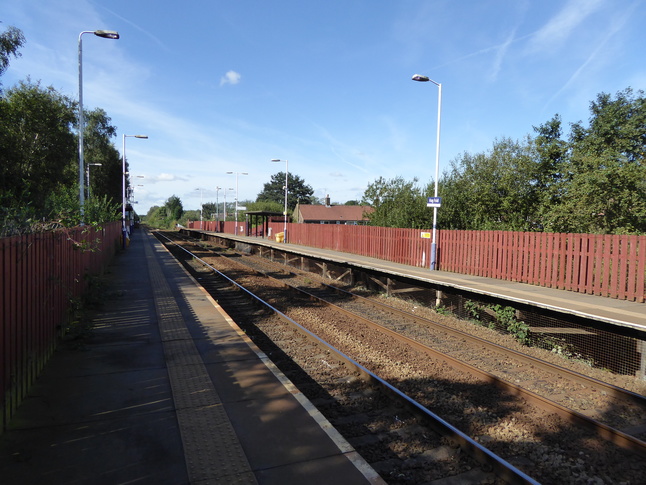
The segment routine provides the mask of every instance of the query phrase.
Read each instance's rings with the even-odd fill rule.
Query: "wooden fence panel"
[[[0,268],[2,272],[2,285],[0,289],[0,409],[0,433],[53,352],[63,320],[69,310],[69,305],[71,297],[80,297],[87,287],[86,274],[99,272],[107,265],[120,245],[121,222],[107,224],[100,232],[88,227],[21,236],[0,238]],[[89,244],[94,250],[85,251],[78,248],[75,242]]]
[[[508,231],[454,231],[442,230],[437,232],[437,261],[439,270],[521,282],[549,287],[641,302],[645,301],[646,236],[599,235],[544,233],[520,233]],[[419,267],[427,267],[430,263],[430,239],[421,237],[421,230],[328,224],[303,224],[289,223],[287,243],[353,253]],[[223,232],[233,233],[233,222],[223,223]],[[282,224],[269,223],[273,233],[282,231]],[[189,223],[189,227],[197,227],[199,223]]]

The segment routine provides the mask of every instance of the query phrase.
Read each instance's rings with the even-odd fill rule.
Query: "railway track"
[[[617,421],[630,428],[639,430],[639,407],[644,405],[641,396],[601,382],[570,375],[569,370],[555,369],[522,355],[430,322],[422,317],[376,303],[313,281],[308,276],[285,272],[266,262],[252,261],[257,268],[278,278],[273,280],[239,265],[243,256],[222,257],[223,251],[213,253],[201,245],[193,248],[197,256],[237,280],[280,312],[278,318],[239,302],[224,306],[238,322],[252,319],[254,324],[245,330],[271,348],[268,353],[283,360],[284,370],[293,381],[304,382],[304,391],[389,483],[426,483],[446,475],[469,473],[479,476],[470,483],[490,483],[489,469],[509,483],[533,483],[530,476],[544,483],[636,483],[643,470],[644,444],[638,438],[543,397],[524,388],[555,380],[574,382],[575,388],[611,397],[614,408],[622,418]],[[437,432],[438,422],[443,423],[459,435],[432,442],[424,414],[430,408],[444,417],[430,428]],[[512,360],[516,378],[523,386],[509,382],[483,369],[483,362]],[[372,383],[386,380],[398,388],[381,385],[405,403],[375,397],[374,387],[364,387],[366,379]],[[310,343],[295,343],[294,321],[301,321],[301,327],[308,328]],[[374,402],[389,403],[379,412],[354,412]],[[454,443],[475,456],[476,461],[461,462],[463,453],[455,453]],[[330,347],[319,350],[323,339],[344,352],[335,358]],[[209,268],[200,281],[207,286],[217,279]],[[223,303],[225,290],[213,287],[214,296]],[[470,354],[470,362],[456,359],[455,354]],[[299,285],[300,296],[284,293]],[[368,426],[367,416],[380,416]],[[538,376],[530,377],[535,367],[540,369]],[[357,436],[357,429],[372,432]],[[438,342],[445,347],[437,352]],[[205,271],[194,266],[192,271]]]

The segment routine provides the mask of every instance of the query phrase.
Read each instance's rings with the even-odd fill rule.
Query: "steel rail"
[[[353,293],[329,284],[320,283],[331,290],[348,296],[355,300],[372,306],[382,311],[391,313],[406,318],[415,322],[433,326],[457,338],[463,339],[491,350],[510,354],[518,361],[535,366],[543,370],[558,374],[578,383],[609,394],[622,400],[646,407],[646,397],[614,385],[576,372],[500,345],[420,316],[393,307]]]
[[[518,396],[548,412],[557,414],[567,421],[584,425],[600,437],[620,447],[636,453],[646,458],[646,443],[634,437],[548,399],[524,388],[499,378],[492,374],[434,349],[375,322],[361,315],[341,307],[315,294],[302,289],[294,287],[283,281],[275,280],[292,290],[316,299],[343,313],[361,321],[366,324],[381,331],[390,337],[405,343],[415,349],[429,355],[434,359],[442,361],[448,365],[463,371],[482,381],[492,384],[499,389],[512,395]]]
[[[499,378],[492,374],[434,349],[372,321],[361,315],[341,307],[311,292],[293,286],[282,280],[278,280],[259,270],[251,268],[256,273],[273,279],[291,290],[323,302],[336,310],[360,320],[369,326],[376,327],[391,337],[404,342],[414,348],[465,372],[512,395],[519,396],[543,410],[558,415],[567,421],[584,425],[598,436],[620,447],[646,457],[646,442],[559,404],[524,388]],[[639,395],[565,369],[473,336],[432,321],[365,298],[334,286],[323,284],[337,293],[343,293],[355,299],[365,300],[370,305],[426,324],[430,323],[447,332],[499,352],[510,354],[526,363],[536,365],[545,370],[561,372],[577,382],[582,382],[593,387],[597,385],[603,390],[624,396],[644,406],[645,400]]]
[[[335,354],[337,358],[345,362],[370,381],[380,386],[398,399],[402,400],[419,415],[425,418],[435,431],[449,438],[483,465],[489,466],[496,475],[510,484],[524,484],[541,485],[537,481],[527,475],[437,415],[421,404],[369,370],[280,311],[227,276],[187,249],[179,245],[163,234],[156,232],[161,236],[184,251],[197,261],[228,281],[255,301],[269,309],[286,322],[315,342],[325,347]]]

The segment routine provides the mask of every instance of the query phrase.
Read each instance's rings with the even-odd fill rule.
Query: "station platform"
[[[83,339],[63,342],[0,437],[0,481],[3,485],[46,484],[262,484],[378,484],[385,483],[237,327],[211,297],[204,292],[153,236],[142,229],[136,231],[129,247],[117,255],[110,269],[103,307],[93,316],[94,329]]]
[[[384,273],[411,278],[445,287],[501,299],[513,303],[519,303],[552,311],[558,314],[571,315],[607,324],[630,328],[639,332],[646,332],[646,303],[634,302],[510,281],[448,272],[412,266],[349,253],[294,244],[261,237],[247,236],[192,230],[196,232],[204,232],[211,235],[250,244],[257,244],[327,261],[348,263],[360,268],[374,269]]]

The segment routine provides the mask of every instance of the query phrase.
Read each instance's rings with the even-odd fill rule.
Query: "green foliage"
[[[522,344],[527,344],[529,340],[529,325],[522,321],[518,321],[516,317],[516,313],[515,309],[509,306],[504,306],[497,304],[492,307],[495,312],[498,323],[512,335]]]
[[[540,148],[544,150],[553,149],[555,143],[567,146],[567,152],[554,165],[553,183],[547,187],[546,202],[542,208],[545,230],[557,232],[575,232],[609,234],[646,234],[646,167],[645,158],[646,136],[646,101],[643,90],[636,94],[629,88],[613,97],[602,92],[590,106],[591,115],[588,127],[574,123],[567,143],[555,137],[537,139]]]
[[[10,189],[0,194],[0,237],[5,237],[23,234],[31,232],[37,218],[33,209],[29,203],[25,204],[17,204],[16,200],[28,200],[26,196],[19,194],[15,194]]]
[[[186,227],[188,221],[200,221],[200,210],[188,210],[184,211],[181,218],[176,222]],[[205,213],[202,220],[208,220]]]
[[[314,191],[311,186],[306,184],[304,180],[297,175],[290,173],[288,177],[288,198],[287,203],[288,207],[288,211],[293,211],[297,203],[306,204],[311,204]],[[256,202],[275,202],[281,204],[283,208],[280,212],[284,212],[285,190],[285,172],[280,172],[271,176],[271,181],[264,184],[263,189],[257,196]]]
[[[374,212],[369,214],[369,224],[373,226],[409,228],[432,228],[432,211],[426,207],[427,197],[433,193],[430,185],[423,190],[417,184],[417,178],[410,183],[399,177],[389,180],[380,177],[367,188],[363,196],[362,205],[368,205],[374,208]]]
[[[452,313],[450,309],[444,307],[438,306],[434,308],[434,311],[439,314],[445,316],[452,316]]]
[[[202,204],[202,208],[203,218],[205,220],[215,220],[218,209],[216,203],[210,202],[206,202]]]
[[[84,222],[91,225],[100,225],[109,222],[121,220],[121,204],[113,202],[106,194],[100,197],[94,196],[86,200],[84,208],[85,213]]]
[[[167,217],[166,206],[154,206],[150,208],[147,214],[143,219],[143,222],[148,226],[152,228],[166,229],[170,229],[174,227],[175,223]]]
[[[51,191],[61,186],[70,186],[77,183],[78,177],[75,167],[75,160],[77,148],[76,138],[71,129],[76,119],[73,101],[55,91],[52,87],[42,88],[39,83],[21,82],[7,91],[6,96],[0,100],[0,181],[0,189],[4,195],[13,190],[15,196],[21,196],[14,203],[18,206],[30,205],[37,217],[45,217],[47,198]],[[16,188],[20,188],[20,192],[16,194]]]
[[[74,126],[77,120],[76,103],[69,98],[58,93],[52,87],[44,88],[39,84],[26,80],[8,90],[5,97],[0,99],[0,184],[2,234],[15,234],[42,230],[48,224],[71,226],[77,225],[81,222],[78,185],[78,139],[75,133]],[[86,162],[102,163],[102,167],[93,167],[91,196],[86,197],[83,222],[87,224],[98,224],[118,219],[122,182],[120,156],[109,140],[117,130],[109,124],[110,120],[102,109],[87,113],[88,122],[86,126],[87,154]]]
[[[6,235],[37,231],[62,225],[76,225],[81,221],[78,197],[78,172],[77,103],[70,98],[59,93],[52,87],[44,87],[28,78],[8,90],[0,100],[0,210],[1,235]],[[109,140],[117,133],[103,110],[97,109],[86,114],[85,147],[86,163],[102,163],[102,171],[92,173],[92,196],[86,201],[84,223],[97,224],[116,219],[115,203],[121,200],[121,168],[119,153]],[[25,39],[21,31],[13,26],[0,33],[0,76],[6,71],[11,57],[19,57],[18,49],[24,45]]]
[[[8,68],[11,56],[20,57],[21,55],[17,50],[25,44],[25,39],[21,30],[10,25],[4,32],[0,33],[0,76],[2,76],[6,70]]]
[[[50,195],[48,201],[49,211],[48,220],[57,222],[66,227],[78,226],[81,222],[78,195],[78,190],[74,187],[60,187]],[[99,197],[93,197],[85,200],[83,223],[90,225],[99,225],[121,219],[121,205],[113,202],[105,196]]]
[[[546,123],[534,128],[536,136],[517,141],[506,138],[494,141],[491,151],[473,154],[465,153],[455,158],[439,181],[439,194],[442,198],[442,206],[438,211],[438,229],[528,231],[616,234],[646,234],[646,99],[643,91],[634,92],[629,88],[613,97],[602,92],[591,105],[589,125],[573,123],[568,138],[563,138],[561,118],[556,115]],[[410,183],[399,177],[389,181],[379,178],[366,189],[362,202],[376,208],[370,219],[370,225],[419,228],[431,227],[430,210],[426,210],[425,199],[435,191],[431,182],[422,191],[417,185],[417,178]]]
[[[90,178],[89,198],[96,197],[106,197],[114,203],[122,204],[123,167],[120,153],[111,141],[117,135],[117,128],[111,124],[111,120],[103,109],[96,109],[85,113],[84,148],[84,161],[86,165],[86,176],[88,168],[90,172]],[[99,163],[102,165],[89,167],[89,163]],[[126,186],[130,186],[130,181],[126,180]],[[129,169],[126,164],[126,172]]]
[[[174,221],[179,221],[183,215],[184,211],[182,203],[178,196],[173,195],[167,199],[165,203],[167,218]]]
[[[273,212],[283,214],[284,210],[284,201],[283,203],[272,201],[258,201],[247,204],[247,210],[252,211],[256,211]]]
[[[151,207],[143,220],[149,227],[164,229],[174,229],[177,223],[185,222],[183,207],[180,198],[174,195],[167,199],[163,207],[155,206]],[[199,220],[199,211],[193,211],[193,215],[197,213],[197,220]]]
[[[464,304],[465,311],[470,315],[473,320],[479,321],[480,319],[480,305],[479,305],[475,302],[471,300],[467,300]]]
[[[540,173],[531,143],[527,140],[523,143],[507,139],[495,140],[493,147],[489,152],[472,155],[465,153],[451,162],[451,169],[444,177],[441,183],[442,208],[438,212],[438,224],[439,228],[470,230],[501,230],[524,231],[534,230],[537,225],[535,213],[539,197],[538,192]]]
[[[516,338],[522,344],[527,346],[530,342],[530,327],[525,322],[517,320],[516,311],[513,307],[498,304],[492,305],[486,305],[469,300],[464,303],[465,311],[470,315],[472,320],[479,325],[485,325],[481,321],[481,316],[483,312],[494,317],[487,326],[493,330],[504,330]]]

